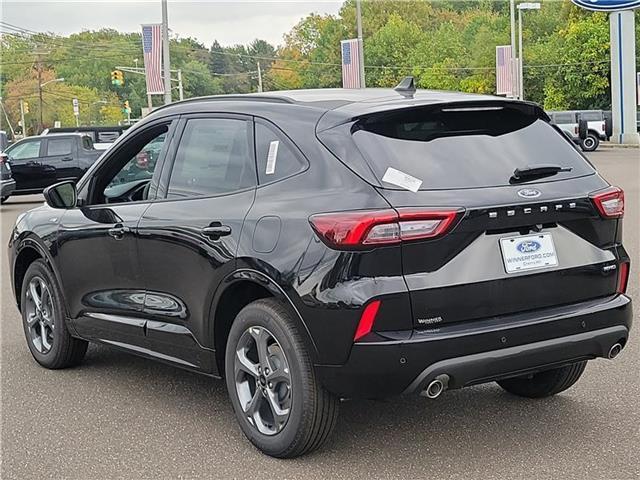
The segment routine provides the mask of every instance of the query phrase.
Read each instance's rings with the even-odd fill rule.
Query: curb
[[[639,149],[640,145],[628,144],[618,144],[604,143],[600,143],[599,148],[606,149]]]

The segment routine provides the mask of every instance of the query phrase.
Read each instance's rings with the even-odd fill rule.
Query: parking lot
[[[338,426],[326,447],[298,460],[279,461],[262,455],[250,445],[239,430],[222,382],[102,347],[91,345],[84,363],[78,368],[50,372],[38,366],[27,349],[19,315],[11,291],[5,250],[10,230],[18,214],[43,202],[42,196],[13,197],[1,207],[2,249],[1,389],[1,478],[6,479],[48,478],[77,479],[126,478],[130,479],[163,478],[374,478],[521,479],[564,478],[625,479],[640,478],[640,321],[636,305],[636,329],[628,346],[615,361],[597,360],[590,363],[582,379],[569,391],[547,400],[528,400],[511,396],[493,384],[447,392],[436,400],[412,397],[377,401],[350,401],[342,404]],[[625,245],[633,261],[629,295],[639,300],[640,242],[640,153],[637,149],[605,148],[589,156],[609,182],[624,188],[626,196]]]

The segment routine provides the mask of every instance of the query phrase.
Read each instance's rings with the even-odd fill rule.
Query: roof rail
[[[295,103],[292,99],[283,96],[271,95],[247,94],[229,94],[227,95],[218,95],[195,97],[163,105],[154,109],[153,112],[156,112],[170,106],[178,105],[203,101],[246,101],[253,102],[280,103],[291,104]]]

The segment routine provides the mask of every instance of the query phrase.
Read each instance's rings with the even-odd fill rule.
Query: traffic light
[[[122,71],[118,70],[115,70],[111,72],[111,80],[113,85],[120,87],[120,86],[124,86],[124,76]]]
[[[130,105],[128,100],[125,100],[123,106],[123,112],[130,115],[131,111]]]
[[[29,103],[26,101],[24,101],[23,104],[23,110],[25,114],[29,113],[30,112],[29,107]]]

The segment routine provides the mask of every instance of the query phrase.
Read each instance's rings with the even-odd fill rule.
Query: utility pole
[[[24,103],[23,99],[20,99],[20,112],[21,116],[22,134],[24,139],[27,136],[26,131],[25,115],[24,108]]]
[[[164,91],[164,100],[165,104],[171,103],[172,99],[171,87],[170,66],[169,38],[168,19],[168,13],[167,0],[161,0],[162,10],[162,30],[163,52],[163,59]]]
[[[520,100],[524,100],[523,89],[523,43],[522,20],[522,9],[518,8],[518,92]],[[521,4],[517,5],[520,7]]]
[[[362,23],[361,4],[361,0],[356,0],[357,27],[358,39],[358,44],[360,63],[360,88],[365,88],[365,74],[364,61],[363,42]]]
[[[263,92],[263,88],[262,77],[260,62],[257,62],[258,83],[258,92]]]
[[[178,69],[177,72],[178,88],[179,94],[179,98],[181,101],[184,100],[183,84],[182,79],[182,74],[181,69]]]
[[[511,36],[511,54],[512,92],[512,98],[518,98],[518,94],[516,86],[519,78],[517,72],[518,70],[517,65],[516,52],[515,13],[515,0],[510,0],[510,14]]]
[[[0,108],[2,109],[3,113],[12,135],[13,140],[14,139],[16,138],[15,131],[10,121],[6,110],[3,102],[2,101],[2,97],[0,97]]]
[[[43,129],[43,107],[42,72],[42,66],[41,57],[38,53],[38,81],[37,79],[38,84],[39,106],[39,112],[38,135]]]

